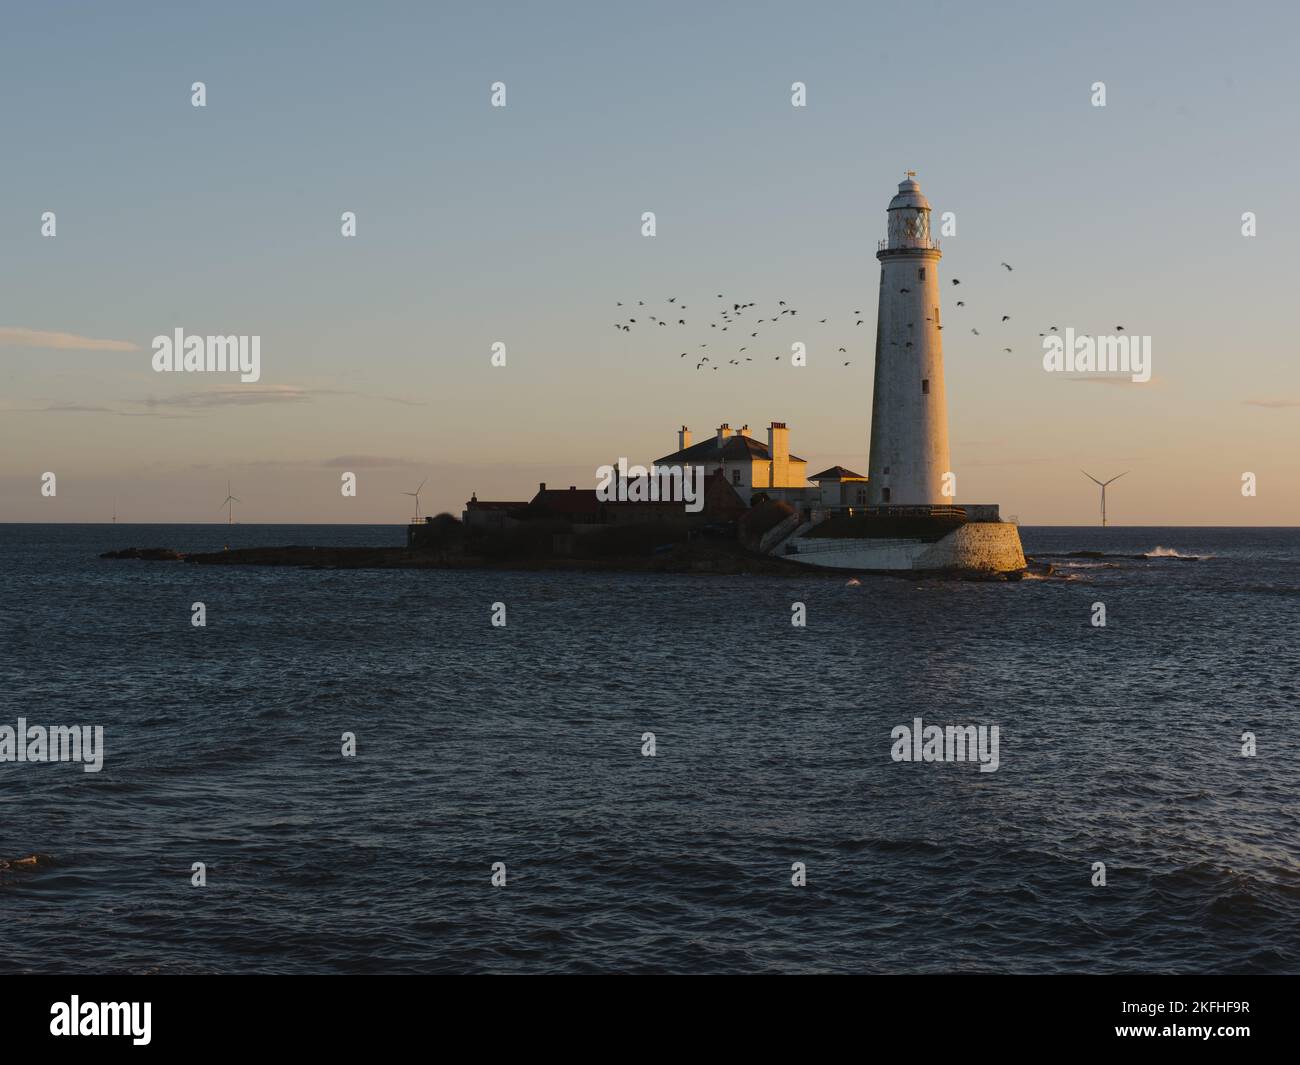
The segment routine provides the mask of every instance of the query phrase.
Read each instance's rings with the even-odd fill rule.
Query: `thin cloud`
[[[42,407],[6,408],[2,413],[90,413],[132,417],[182,418],[200,416],[211,411],[224,408],[307,402],[323,397],[356,397],[413,406],[424,406],[424,402],[325,388],[315,389],[286,385],[253,387],[245,383],[228,386],[183,392],[163,397],[151,396],[116,407],[77,402],[48,403]],[[409,459],[358,456],[358,459],[373,459],[376,466],[410,465]]]
[[[1123,386],[1136,386],[1149,387],[1157,383],[1158,379],[1154,375],[1145,382],[1132,380],[1131,376],[1120,374],[1112,374],[1091,376],[1087,375],[1061,375],[1056,375],[1063,380],[1078,383]]]
[[[161,399],[150,396],[142,402],[148,408],[208,409],[220,407],[308,401],[312,394],[307,390],[291,386],[269,386],[262,388],[251,388],[247,386],[232,386],[232,387],[180,393]]]
[[[1272,409],[1278,409],[1300,407],[1300,400],[1293,399],[1263,400],[1251,399],[1243,401],[1246,405]]]
[[[394,457],[359,455],[343,455],[324,460],[322,465],[327,468],[353,469],[370,468],[405,468],[420,465],[416,460]]]
[[[57,403],[35,408],[9,408],[5,413],[118,413],[111,408],[102,406],[72,403]]]
[[[70,333],[34,330],[16,327],[0,327],[0,346],[24,347],[69,350],[136,351],[141,350],[139,345],[126,341],[92,338]]]

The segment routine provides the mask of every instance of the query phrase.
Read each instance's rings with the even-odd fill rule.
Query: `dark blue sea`
[[[398,527],[0,525],[0,724],[103,725],[106,756],[99,774],[70,763],[0,763],[0,971],[173,973],[660,972],[1055,972],[1300,973],[1300,530],[1201,528],[1025,528],[1025,550],[1040,557],[1098,550],[1107,558],[1057,558],[1057,576],[1014,583],[515,572],[339,571],[100,561],[99,552],[134,545],[191,550],[278,544],[400,544]],[[1000,767],[892,761],[890,731],[919,717],[926,723],[999,725]],[[790,625],[793,601],[807,604],[807,628]],[[507,626],[491,626],[492,603],[506,603]],[[357,756],[341,756],[342,733],[356,734]],[[191,886],[193,863],[206,863],[207,886]],[[206,628],[191,625],[193,602],[206,604]],[[794,862],[806,864],[807,886],[791,886]],[[1242,756],[1242,733],[1255,733],[1257,755]],[[655,733],[656,756],[642,756],[642,733]],[[1106,886],[1092,886],[1094,862],[1106,863]],[[1095,602],[1105,603],[1107,626],[1091,625]],[[505,887],[490,883],[495,862],[506,864]]]

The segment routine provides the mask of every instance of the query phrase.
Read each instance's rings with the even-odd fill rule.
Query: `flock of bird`
[[[714,313],[707,323],[710,329],[718,331],[713,340],[712,353],[722,359],[721,349],[731,347],[730,338],[724,339],[721,334],[733,331],[745,341],[726,362],[731,367],[755,361],[755,355],[745,353],[760,347],[761,343],[751,343],[776,326],[795,321],[799,311],[780,299],[770,311],[763,312],[767,317],[754,317],[752,310],[758,306],[755,301],[740,302],[730,301],[721,292],[715,298],[724,301],[720,311]],[[615,324],[615,329],[629,334],[634,327],[682,327],[688,324],[686,318],[676,318],[676,326],[671,325],[676,312],[688,310],[686,304],[678,304],[675,296],[665,301],[672,309],[667,318],[647,314],[641,321],[633,315]],[[696,364],[696,370],[701,370],[707,366],[716,371],[719,367],[710,354],[701,354]],[[855,311],[856,325],[863,326],[862,311]],[[710,342],[698,343],[697,352],[710,349]],[[838,354],[848,354],[847,346],[838,346]],[[825,326],[830,319],[821,317],[816,324]],[[645,300],[637,300],[635,306],[641,308],[646,306]],[[686,359],[690,351],[682,351],[678,358]],[[776,354],[773,360],[778,361],[785,355]],[[625,307],[624,303],[618,302],[617,307]],[[850,359],[842,365],[852,365]]]
[[[707,367],[715,371],[720,368],[718,361],[728,355],[732,339],[721,335],[733,331],[744,343],[728,357],[725,366],[740,367],[755,360],[754,352],[761,348],[760,334],[767,335],[773,328],[794,322],[800,312],[780,299],[770,311],[754,310],[759,306],[755,301],[737,302],[718,292],[715,299],[722,300],[721,309],[705,317],[713,341],[699,343],[695,350],[698,358],[694,368],[699,371]],[[689,307],[670,296],[656,314],[647,313],[648,304],[643,300],[617,302],[616,306],[630,310],[629,317],[614,324],[616,330],[626,334],[643,327],[656,334],[658,328],[678,329],[689,325],[685,314]],[[861,310],[854,310],[851,320],[855,330],[867,322]],[[849,355],[848,341],[841,337],[844,342],[837,346],[837,355]],[[830,318],[812,319],[816,327],[830,325]],[[681,360],[691,357],[689,348],[678,355]],[[955,308],[966,308],[966,300],[956,300]],[[1011,322],[1011,316],[1003,313],[1000,324]],[[951,285],[955,287],[962,284],[960,278],[951,278]],[[776,362],[789,355],[787,351],[773,357]],[[1007,272],[1014,271],[1010,263],[1000,262]],[[844,359],[842,366],[852,366],[852,359]],[[1013,354],[1012,347],[1003,347],[1004,353]],[[974,336],[982,336],[973,326],[970,331]],[[1058,326],[1052,325],[1047,332],[1058,332]],[[1117,331],[1122,332],[1123,326],[1115,326]],[[754,312],[765,316],[755,318]]]

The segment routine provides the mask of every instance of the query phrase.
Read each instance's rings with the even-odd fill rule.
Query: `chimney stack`
[[[546,482],[540,482],[539,487],[539,491],[546,492]]]
[[[729,437],[733,435],[729,423],[723,423],[717,430],[717,445],[720,449]]]
[[[682,425],[678,432],[678,450],[684,450],[691,446],[691,434],[689,429],[686,425]]]
[[[751,435],[749,426],[746,424],[741,427],[739,431],[739,435],[747,438]]]
[[[768,448],[771,456],[770,479],[769,487],[787,487],[789,476],[789,452],[788,437],[789,433],[786,423],[772,422],[768,430]]]

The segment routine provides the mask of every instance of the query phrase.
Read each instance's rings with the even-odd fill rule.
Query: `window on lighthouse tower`
[[[921,390],[923,394],[928,395],[930,391],[929,383],[929,379],[923,379],[921,383],[922,387]]]

